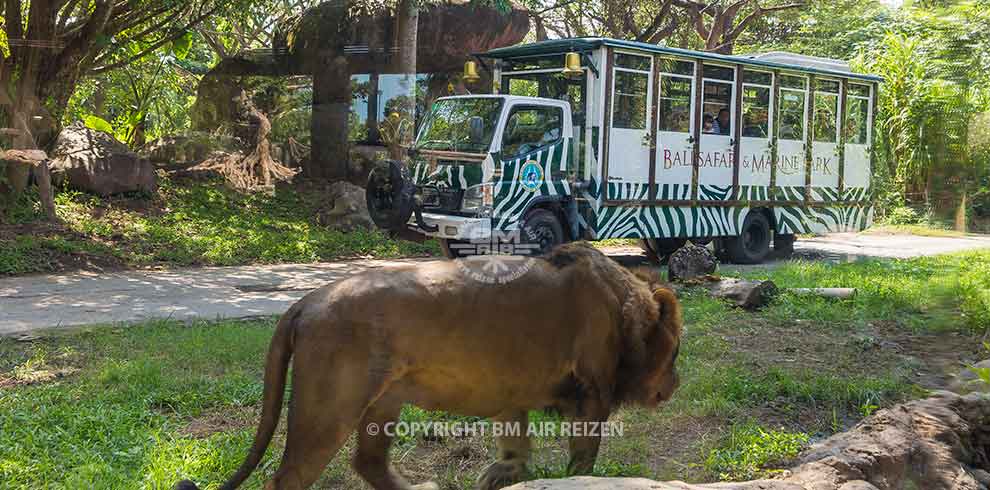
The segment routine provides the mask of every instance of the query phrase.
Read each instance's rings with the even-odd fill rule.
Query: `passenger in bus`
[[[743,117],[743,123],[742,136],[746,137],[767,138],[768,122],[768,116],[766,111],[761,109],[755,109],[749,108]]]
[[[714,127],[715,121],[714,117],[710,114],[705,114],[703,117],[703,132],[707,134],[716,134],[716,131]]]
[[[715,133],[722,135],[729,135],[731,126],[730,115],[728,108],[723,108],[719,110],[718,115],[715,122]]]

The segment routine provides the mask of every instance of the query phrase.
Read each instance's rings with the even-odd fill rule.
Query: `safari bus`
[[[789,255],[797,234],[863,230],[872,223],[871,186],[873,115],[880,77],[852,72],[845,62],[781,52],[746,55],[723,55],[607,38],[577,38],[552,40],[491,50],[465,63],[464,82],[477,82],[479,68],[487,71],[493,83],[489,94],[437,98],[419,128],[408,166],[393,162],[387,171],[376,171],[368,185],[369,208],[380,226],[407,228],[438,239],[449,258],[473,253],[471,244],[519,241],[538,253],[569,240],[639,239],[652,257],[662,257],[689,241],[713,245],[722,257],[736,263],[760,263],[770,255]]]

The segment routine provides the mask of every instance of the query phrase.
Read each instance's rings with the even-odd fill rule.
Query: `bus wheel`
[[[521,225],[521,241],[529,246],[526,251],[528,255],[534,256],[547,254],[555,247],[563,243],[564,239],[564,234],[562,226],[555,214],[548,210],[539,208],[531,211],[523,218]]]
[[[791,257],[794,251],[794,244],[797,237],[793,234],[774,234],[773,243],[774,253],[777,258],[787,258]]]
[[[770,224],[765,214],[758,212],[750,212],[745,219],[739,235],[726,238],[724,242],[727,253],[731,261],[738,264],[757,264],[763,262],[770,252],[771,235]]]
[[[661,265],[665,258],[686,244],[687,240],[683,238],[661,238],[659,239],[643,239],[641,245],[646,252],[649,259]]]
[[[462,245],[470,243],[466,241],[450,239],[439,239],[441,250],[444,256],[449,259],[456,259],[465,257],[469,255],[465,251]]]

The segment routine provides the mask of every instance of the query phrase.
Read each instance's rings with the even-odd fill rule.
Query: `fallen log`
[[[798,295],[813,295],[836,299],[852,299],[856,294],[857,290],[854,288],[787,288],[786,291]]]
[[[718,281],[707,285],[709,293],[714,298],[727,300],[735,306],[749,310],[757,309],[769,303],[778,293],[778,289],[772,281],[755,281],[732,278],[723,278]]]
[[[683,286],[704,287],[710,296],[714,298],[726,300],[734,306],[750,310],[754,310],[766,305],[777,295],[779,291],[776,285],[771,281],[758,281],[734,278],[725,278],[713,275],[705,275],[681,282]]]

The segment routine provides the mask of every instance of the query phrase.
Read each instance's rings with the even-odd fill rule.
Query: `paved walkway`
[[[43,329],[103,323],[134,322],[155,318],[240,318],[281,314],[291,304],[312,289],[368,269],[420,262],[430,259],[404,259],[400,260],[358,260],[329,263],[183,269],[164,271],[131,271],[99,274],[93,273],[20,277],[0,280],[0,335],[15,335]],[[867,257],[906,257],[938,254],[977,248],[990,248],[990,237],[966,237],[952,238],[852,233],[801,240],[796,245],[796,255],[814,260],[847,261]],[[625,261],[643,261],[640,250],[626,247],[607,250],[610,254]],[[745,267],[774,267],[769,264]],[[731,270],[739,266],[724,266]]]

